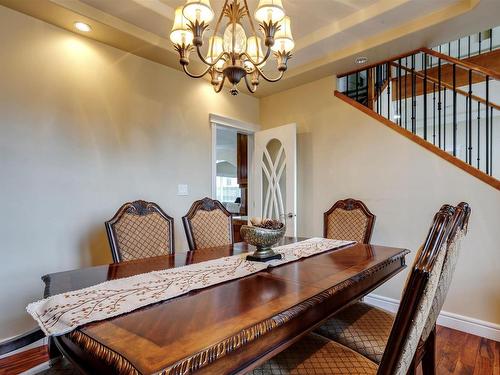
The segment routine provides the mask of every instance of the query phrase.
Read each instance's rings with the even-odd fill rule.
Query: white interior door
[[[296,222],[297,208],[296,197],[297,193],[296,174],[296,124],[290,124],[270,129],[255,132],[253,161],[254,167],[254,181],[253,185],[254,191],[254,216],[286,220],[287,229],[286,236],[296,236]]]

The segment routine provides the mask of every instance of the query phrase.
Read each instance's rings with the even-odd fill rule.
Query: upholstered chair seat
[[[358,303],[344,310],[320,328],[253,371],[252,375],[315,374],[393,374],[398,375],[413,374],[418,363],[420,344],[428,339],[434,327],[451,279],[451,275],[457,259],[458,240],[465,234],[470,212],[468,205],[462,202],[457,208],[445,204],[436,215],[426,240],[413,265],[401,301],[400,308],[395,316],[363,303]],[[424,357],[424,375],[433,374],[435,363],[426,361]],[[434,357],[434,347],[423,356]],[[329,339],[334,337],[337,341]]]
[[[380,363],[395,319],[395,315],[382,309],[361,302],[357,302],[341,311],[332,318],[327,321],[315,331],[319,334],[352,349],[370,359],[376,363]],[[420,347],[425,348],[426,344],[429,346],[428,350],[433,350],[434,342],[427,343],[428,337],[434,338],[435,323],[443,304],[450,285],[459,254],[461,240],[465,235],[467,228],[470,211],[467,205],[461,204],[457,207],[462,211],[462,217],[455,215],[455,220],[462,220],[454,233],[452,233],[444,247],[444,257],[443,266],[440,273],[437,288],[429,314],[420,339]],[[420,260],[422,248],[416,254],[414,266]],[[436,363],[431,363],[429,367],[433,367]],[[419,359],[416,363],[418,366]]]
[[[380,363],[395,318],[394,314],[362,302],[357,302],[341,311],[315,331],[319,334],[335,341],[347,347],[352,349],[375,362]]]
[[[253,370],[250,375],[307,375],[311,374],[320,375],[334,374],[357,375],[376,375],[378,367],[376,363],[356,352],[342,345],[317,334],[312,333],[307,335],[290,347],[259,367]]]

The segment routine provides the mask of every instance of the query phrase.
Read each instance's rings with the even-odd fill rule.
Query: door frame
[[[211,193],[211,198],[216,199],[216,132],[217,128],[228,128],[248,135],[248,210],[247,215],[249,218],[255,215],[255,201],[254,190],[252,186],[254,179],[253,157],[254,149],[254,133],[262,129],[260,125],[247,122],[215,114],[209,113],[209,122],[211,129]]]

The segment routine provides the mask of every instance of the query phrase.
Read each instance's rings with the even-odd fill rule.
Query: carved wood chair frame
[[[363,243],[368,244],[370,241],[373,230],[376,217],[367,207],[362,201],[351,198],[346,199],[337,201],[329,210],[324,213],[324,223],[323,234],[325,238],[327,237],[328,221],[328,216],[338,209],[342,209],[348,211],[360,209],[367,218],[368,220],[367,227],[363,239]]]
[[[156,203],[142,200],[137,200],[132,202],[128,202],[122,205],[116,213],[110,220],[105,222],[105,225],[111,250],[113,260],[116,264],[122,261],[122,255],[114,226],[119,222],[125,213],[130,213],[142,216],[152,213],[158,213],[168,224],[170,229],[169,232],[169,254],[174,254],[175,250],[174,243],[174,219],[163,211]]]
[[[466,228],[471,210],[466,203],[462,203],[455,207],[448,205],[444,205],[435,217],[419,257],[415,262],[391,330],[377,374],[382,375],[394,374],[398,363],[403,355],[404,341],[408,336],[417,311],[416,310],[429,281],[430,273],[436,261],[443,244],[453,240],[457,230]],[[422,361],[424,372],[430,374],[434,373],[426,356],[433,359],[435,347],[435,334],[431,334],[426,343],[419,343],[408,372],[410,374],[414,374],[417,366]]]
[[[197,250],[198,248],[193,234],[193,230],[191,222],[192,219],[196,214],[199,210],[208,211],[212,211],[216,209],[220,209],[229,219],[229,236],[231,244],[234,243],[233,231],[232,216],[230,212],[217,200],[206,197],[202,199],[194,202],[186,215],[182,217],[183,224],[187,238],[188,244],[190,250]]]

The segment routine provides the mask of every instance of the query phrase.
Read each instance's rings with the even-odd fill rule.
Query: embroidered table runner
[[[79,326],[92,322],[106,319],[130,312],[145,306],[167,300],[195,290],[254,274],[269,267],[274,267],[330,250],[336,249],[354,243],[353,241],[345,241],[317,238],[312,238],[307,240],[274,248],[276,252],[282,254],[282,260],[275,260],[265,263],[249,261],[245,260],[246,254],[231,256],[175,268],[141,274],[125,278],[112,280],[86,288],[52,296],[28,305],[26,310],[37,322],[46,335],[61,335],[71,331]]]

